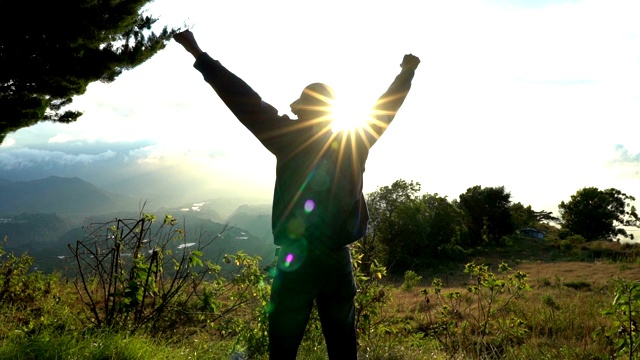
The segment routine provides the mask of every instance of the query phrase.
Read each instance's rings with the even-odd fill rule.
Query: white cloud
[[[4,141],[1,143],[0,144],[0,148],[7,148],[15,145],[16,144],[16,140],[14,139],[9,137],[5,137]]]
[[[48,140],[48,143],[66,143],[74,140],[76,139],[72,136],[68,134],[64,133],[61,133],[54,136]]]
[[[116,152],[109,150],[96,154],[85,154],[87,153],[74,154],[66,153],[62,151],[55,151],[27,148],[20,148],[13,148],[0,151],[0,168],[5,170],[16,169],[24,169],[32,167],[42,167],[49,168],[61,165],[87,164],[112,159],[118,156]]]
[[[151,14],[161,16],[160,23],[178,27],[184,21],[193,27],[201,46],[249,84],[282,113],[306,84],[319,81],[360,94],[362,103],[380,96],[397,73],[402,54],[412,52],[422,59],[412,89],[396,120],[372,151],[365,175],[368,192],[401,178],[422,182],[424,191],[455,197],[473,185],[504,186],[520,201],[549,210],[583,186],[616,187],[620,181],[637,176],[640,93],[640,4],[637,0],[529,1],[496,0],[445,2],[427,2],[415,0],[352,2],[327,1],[321,5],[290,1],[213,3],[191,0],[177,4],[169,0],[157,0],[149,6]],[[275,162],[272,155],[238,122],[192,66],[194,60],[172,41],[160,54],[109,84],[91,84],[85,94],[74,101],[73,108],[85,113],[76,123],[67,125],[45,123],[13,133],[0,148],[0,166],[52,162],[81,164],[120,154],[124,161],[139,161],[154,166],[184,162],[203,171],[218,171],[228,178],[253,177],[252,186],[271,188]],[[59,147],[93,143],[101,150],[67,152]],[[639,186],[625,181],[626,193],[640,195]],[[615,144],[625,144],[613,161]],[[232,35],[216,36],[231,28],[237,29]],[[35,150],[46,144],[56,151]],[[18,146],[31,148],[7,154]],[[274,23],[279,13],[287,18]],[[245,26],[236,26],[240,15]],[[121,144],[138,141],[134,147]],[[113,155],[105,144],[113,144]],[[248,5],[255,11],[245,13]]]

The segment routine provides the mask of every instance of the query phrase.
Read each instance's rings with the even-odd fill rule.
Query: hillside
[[[80,215],[108,213],[124,209],[134,209],[138,207],[137,201],[126,196],[108,192],[98,188],[92,184],[76,177],[70,178],[52,176],[42,179],[27,181],[10,181],[6,180],[0,181],[0,214],[43,213],[55,213],[65,215]]]
[[[5,250],[17,254],[27,253],[35,259],[34,267],[45,272],[62,269],[68,265],[70,252],[68,246],[84,239],[91,224],[105,223],[118,219],[136,219],[142,212],[154,214],[161,219],[168,214],[179,220],[179,226],[184,226],[191,243],[200,237],[214,236],[226,226],[223,235],[215,241],[208,256],[215,257],[222,253],[234,253],[240,250],[252,255],[257,255],[269,262],[274,252],[273,240],[270,234],[270,206],[253,207],[244,204],[242,199],[218,199],[189,204],[175,208],[168,208],[157,202],[141,203],[129,196],[112,193],[79,178],[52,177],[29,181],[12,181],[0,178],[0,239],[6,239],[0,246]]]

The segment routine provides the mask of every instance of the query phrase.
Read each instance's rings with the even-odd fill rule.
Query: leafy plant
[[[0,303],[7,304],[15,304],[24,307],[32,304],[51,292],[52,280],[46,277],[41,272],[31,272],[29,271],[34,262],[34,258],[25,253],[19,256],[12,253],[7,253],[0,245]]]
[[[220,236],[222,232],[207,240],[188,244],[185,229],[176,226],[178,221],[168,214],[159,227],[152,227],[156,219],[154,215],[141,213],[139,219],[117,219],[103,224],[93,224],[89,226],[90,233],[73,247],[69,245],[77,265],[77,274],[74,283],[82,302],[89,308],[90,314],[87,318],[96,327],[121,327],[136,329],[147,324],[158,325],[165,312],[179,301],[185,303],[196,294],[206,275],[219,270],[209,262],[202,262],[203,249]],[[195,245],[193,251],[188,248]],[[191,290],[183,293],[186,288]]]
[[[271,285],[268,276],[259,267],[260,258],[250,256],[241,251],[234,255],[225,255],[224,262],[236,265],[240,271],[233,276],[231,281],[230,296],[231,305],[227,304],[226,311],[246,305],[248,312],[242,320],[229,322],[232,327],[216,326],[220,330],[238,334],[237,341],[245,354],[250,358],[266,354],[268,350],[268,319],[267,315]]]
[[[381,311],[390,299],[390,293],[382,283],[381,281],[386,274],[386,268],[374,260],[366,272],[362,267],[362,259],[364,255],[361,253],[358,243],[354,243],[351,248],[355,282],[358,289],[355,297],[356,315],[356,328],[360,337],[368,339],[371,336],[385,326]]]
[[[401,284],[402,289],[406,290],[407,291],[412,289],[415,288],[422,279],[422,277],[416,274],[414,271],[409,270],[405,272],[404,277],[404,281],[402,285]]]
[[[640,330],[638,327],[638,318],[640,315],[640,283],[621,279],[615,280],[615,297],[610,307],[602,313],[612,319],[612,324],[610,328],[597,331],[594,335],[598,337],[603,334],[612,344],[614,348],[615,356],[619,358],[625,357],[631,360],[638,359],[640,352]]]
[[[494,274],[487,265],[478,265],[474,263],[468,263],[465,267],[465,272],[471,275],[472,283],[467,288],[466,293],[456,290],[444,292],[442,280],[436,278],[432,283],[432,288],[421,290],[426,302],[431,305],[430,293],[435,295],[435,303],[433,307],[428,308],[431,316],[430,323],[426,325],[424,329],[427,335],[435,339],[447,353],[454,354],[460,351],[485,355],[489,353],[494,354],[507,344],[521,341],[527,330],[524,321],[515,316],[509,316],[508,305],[524,291],[531,289],[526,280],[528,275],[519,271],[509,275],[510,268],[504,262],[499,265],[500,275]]]

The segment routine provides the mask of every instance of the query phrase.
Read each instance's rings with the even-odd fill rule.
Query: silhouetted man
[[[265,102],[250,86],[200,49],[191,31],[187,30],[173,36],[196,60],[194,66],[238,119],[248,128],[277,159],[272,215],[272,227],[275,245],[279,247],[276,270],[268,309],[270,358],[276,360],[295,359],[314,303],[316,303],[330,359],[357,359],[354,300],[356,289],[348,245],[366,235],[368,216],[365,199],[362,193],[365,164],[369,150],[393,119],[408,93],[419,59],[410,54],[404,56],[399,74],[389,88],[376,103],[372,117],[361,129],[333,132],[331,126],[331,106],[335,96],[332,89],[325,84],[315,83],[306,87],[298,99],[290,105],[298,120],[290,119]]]

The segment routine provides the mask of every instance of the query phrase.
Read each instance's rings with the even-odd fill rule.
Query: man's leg
[[[348,247],[344,247],[335,254],[334,260],[330,266],[332,278],[328,280],[317,299],[318,310],[329,356],[329,359],[357,359],[357,343],[355,325],[355,304],[354,299],[356,292],[356,287],[352,269],[351,259]]]
[[[302,340],[313,305],[313,302],[317,292],[317,287],[304,264],[299,268],[293,271],[286,271],[281,268],[277,269],[271,292],[268,316],[269,322],[269,351],[271,360],[292,360],[296,359],[298,348]]]

